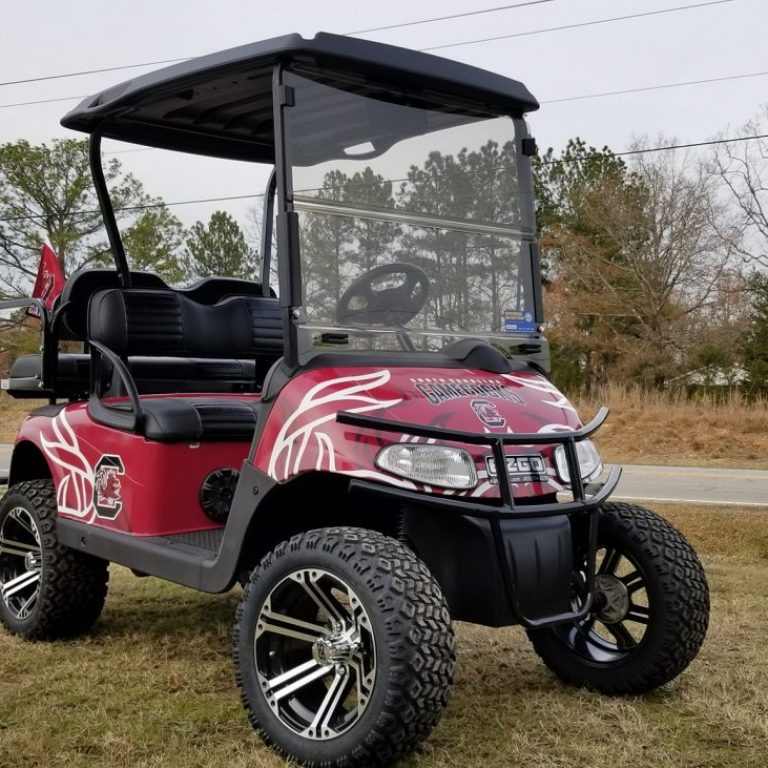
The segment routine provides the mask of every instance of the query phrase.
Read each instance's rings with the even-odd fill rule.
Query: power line
[[[265,197],[264,193],[252,194],[236,195],[208,198],[192,199],[169,202],[149,203],[140,205],[119,207],[114,208],[114,212],[133,212],[168,207],[216,202],[220,202],[249,199],[256,199]],[[16,222],[34,220],[45,218],[42,214],[30,214],[28,215],[0,219],[0,223]],[[75,212],[72,216],[82,216],[98,214],[101,212],[99,208]]]
[[[46,81],[50,80],[63,79],[81,76],[122,70],[156,65],[176,63],[187,60],[183,58],[178,59],[162,60],[155,61],[116,66],[65,73],[54,75],[42,76],[11,81],[0,82],[0,87]]]
[[[735,0],[709,0],[699,3],[635,14],[522,32],[501,36],[447,44],[419,49],[423,52],[428,51],[524,36],[535,35],[601,24],[694,9],[733,2]],[[0,82],[0,87],[68,78],[114,71],[187,61],[190,57],[185,57],[86,70],[60,74]],[[553,0],[530,0],[530,2],[479,10],[454,15],[409,22],[372,29],[346,33],[350,35],[373,31],[429,23],[446,19],[470,16],[493,12],[504,9],[555,1]],[[42,101],[18,104],[24,106]],[[0,107],[15,105],[0,105]]]
[[[0,104],[0,109],[29,106],[34,105],[68,101],[80,100],[86,97],[84,96],[71,96],[69,97],[63,97],[14,103]]]
[[[431,18],[364,29],[345,33],[348,35],[355,35],[388,30],[424,24],[497,12],[528,6],[532,6],[555,1],[553,0],[529,0],[527,1],[485,9]]]
[[[768,134],[758,134],[753,135],[671,145],[615,152],[610,152],[611,155],[616,157],[645,154],[706,146],[734,143],[764,139],[768,139]],[[264,193],[238,195],[155,203],[133,206],[120,207],[114,208],[115,212],[128,212],[195,204],[251,199],[259,199],[265,197]],[[40,214],[33,214],[23,216],[0,219],[0,223],[34,220],[45,218]],[[99,208],[77,212],[77,216],[99,214]],[[556,160],[540,161],[544,164],[554,164],[560,162],[580,162],[575,158],[570,160]],[[389,182],[407,181],[407,179],[398,180],[396,179]],[[594,154],[603,154],[598,151]]]
[[[759,71],[761,72],[748,73],[712,78],[663,84],[589,94],[566,97],[541,101],[540,104],[550,104],[605,97],[651,91],[697,85],[751,78],[760,77],[768,75],[768,71]]]
[[[637,93],[674,88],[731,81],[736,80],[760,77],[768,75],[768,70],[757,72],[736,74],[732,75],[671,83],[666,83],[590,94],[584,94],[553,99],[541,100],[540,104],[551,104]],[[55,99],[26,102],[19,104],[0,104],[0,109],[18,106],[25,106],[39,104],[44,104],[56,101],[64,101],[86,98],[83,96],[76,96],[63,99]]]
[[[568,30],[604,24],[689,10],[732,2],[735,0],[708,0],[708,2],[701,2],[693,4],[621,16],[538,29],[491,37],[427,47],[419,50],[424,51],[431,51],[509,39],[542,34],[551,32]]]
[[[675,150],[734,143],[764,139],[768,139],[768,134],[757,134],[748,136],[714,140],[694,142],[689,143],[639,149],[612,153],[615,156],[637,155],[663,151]]]
[[[556,1],[554,0],[528,0],[518,3],[444,16],[406,22],[343,33],[349,35],[354,35],[431,23],[444,20],[460,18],[502,11],[520,7],[537,5]],[[126,69],[165,64],[170,64],[188,60],[188,57],[175,59],[147,62],[72,72],[63,74],[22,79],[13,81],[0,82],[0,86],[16,85],[58,79],[63,79]]]
[[[768,134],[757,134],[755,135],[709,140],[679,144],[620,151],[621,152],[609,152],[610,156],[615,157],[619,157],[648,154],[660,152],[701,147],[743,142],[764,139],[768,139]],[[581,158],[561,159],[541,160],[540,165],[551,165],[561,163],[568,163],[581,162]],[[599,150],[595,150],[590,156],[607,154]]]

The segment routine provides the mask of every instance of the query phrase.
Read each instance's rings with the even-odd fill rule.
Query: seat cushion
[[[148,439],[163,442],[188,442],[222,440],[249,440],[253,437],[260,407],[259,400],[197,397],[164,397],[160,398],[141,398],[141,405],[144,416],[143,434]]]

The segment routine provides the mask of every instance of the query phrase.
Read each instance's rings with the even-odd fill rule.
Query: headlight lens
[[[602,470],[602,460],[596,447],[591,440],[584,440],[576,443],[577,454],[582,480],[586,481],[590,480],[599,474]],[[566,451],[564,445],[558,445],[555,450],[554,455],[555,463],[558,475],[563,482],[570,483],[570,474],[566,457]]]
[[[438,445],[393,444],[384,448],[376,455],[375,463],[378,467],[399,476],[430,485],[453,489],[471,489],[477,485],[478,479],[474,462],[469,453],[461,449]]]

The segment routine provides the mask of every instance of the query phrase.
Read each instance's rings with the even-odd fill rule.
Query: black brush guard
[[[514,621],[531,630],[583,619],[591,610],[594,592],[599,509],[615,489],[621,474],[620,466],[612,466],[602,484],[585,486],[580,470],[576,445],[591,436],[602,426],[608,415],[608,408],[602,407],[590,422],[577,431],[549,433],[480,434],[396,421],[345,412],[337,413],[337,423],[358,428],[437,439],[443,442],[488,446],[494,457],[500,494],[498,498],[479,502],[466,497],[454,498],[410,491],[369,481],[354,479],[349,483],[351,492],[386,496],[402,503],[449,512],[468,518],[482,519],[489,526],[493,552],[498,566],[509,611]],[[573,497],[571,501],[536,504],[516,504],[505,458],[505,446],[562,445],[565,450]],[[572,551],[563,552],[563,537],[570,535],[570,517],[588,518],[586,592],[578,608],[572,609]],[[531,605],[562,605],[564,599],[571,608],[532,616]],[[492,620],[480,619],[477,623],[498,624],[510,623],[502,619]],[[547,601],[548,590],[558,592],[557,600]],[[563,584],[563,578],[567,578],[567,590]]]

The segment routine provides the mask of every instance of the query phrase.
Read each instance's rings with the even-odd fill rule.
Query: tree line
[[[768,392],[768,142],[764,139],[724,143],[709,154],[647,151],[668,142],[639,142],[627,158],[575,138],[560,151],[549,149],[534,159],[536,216],[543,266],[547,335],[552,345],[554,381],[570,392],[598,388],[610,381],[638,383],[648,388],[674,386],[737,386],[750,393]],[[501,237],[409,227],[386,221],[309,214],[302,219],[302,238],[314,254],[303,282],[308,303],[331,311],[350,278],[372,266],[383,250],[416,264],[438,264],[439,281],[430,297],[428,323],[460,328],[472,327],[484,315],[493,318],[495,332],[504,309],[522,300],[509,294],[517,283],[517,257]],[[0,295],[27,295],[35,276],[41,240],[49,240],[68,275],[82,266],[112,263],[89,171],[87,142],[69,139],[36,146],[20,141],[0,146]],[[498,168],[514,168],[512,146],[488,145],[451,156],[433,152],[398,185],[368,168],[354,175],[331,171],[314,194],[334,202],[350,200],[383,209],[397,207],[513,227],[520,221],[515,173],[499,174]],[[114,158],[104,167],[131,266],[156,271],[173,285],[211,274],[257,275],[258,235],[247,232],[224,210],[188,228]],[[742,127],[741,137],[760,135],[767,112]]]
[[[57,254],[66,276],[83,267],[113,264],[90,172],[87,140],[64,139],[36,146],[22,140],[0,146],[0,295],[6,297],[27,296],[36,274],[41,243],[47,239]],[[213,274],[254,274],[256,257],[237,221],[225,211],[215,211],[207,222],[197,221],[187,229],[160,199],[147,193],[139,179],[123,170],[119,161],[115,159],[105,163],[105,176],[129,261],[133,269],[151,269],[174,285]]]

